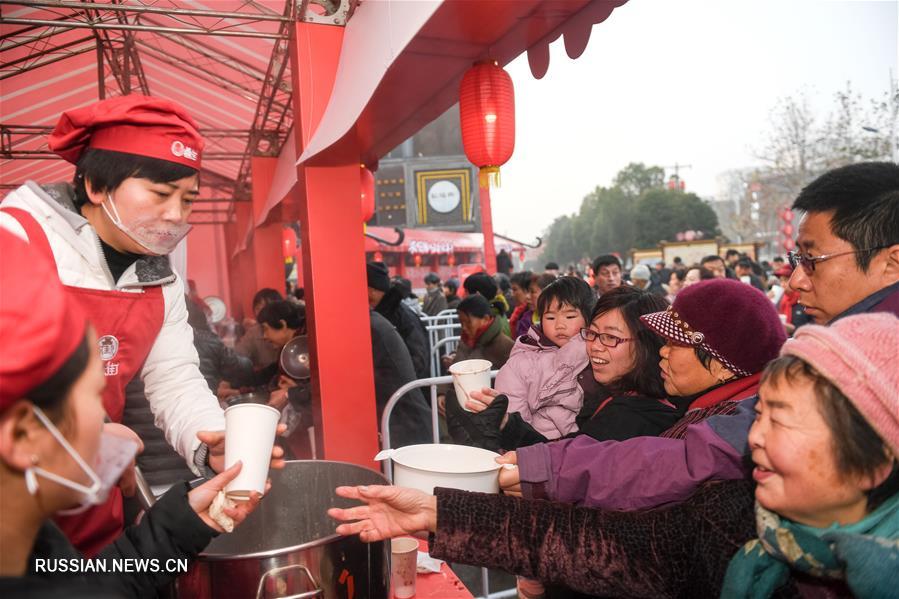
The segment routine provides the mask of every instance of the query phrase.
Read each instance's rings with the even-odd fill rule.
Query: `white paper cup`
[[[271,406],[247,403],[231,406],[225,410],[226,431],[225,436],[225,467],[229,468],[238,461],[242,461],[242,467],[238,476],[226,485],[225,490],[228,496],[235,500],[248,500],[253,491],[263,494],[268,473],[280,412]]]
[[[489,360],[473,359],[458,362],[451,365],[449,370],[452,375],[457,399],[462,408],[467,411],[471,411],[465,406],[471,391],[479,391],[490,386],[491,381],[490,374],[492,364]]]
[[[407,599],[415,596],[416,592],[417,560],[419,542],[412,538],[393,538],[391,542],[391,578],[393,590],[393,596],[397,599]]]

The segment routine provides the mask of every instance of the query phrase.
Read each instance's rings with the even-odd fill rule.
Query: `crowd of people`
[[[893,597],[899,576],[899,164],[859,163],[829,171],[808,185],[793,203],[802,214],[795,253],[760,265],[734,251],[693,265],[635,265],[626,273],[616,255],[599,255],[587,275],[549,263],[543,272],[473,273],[460,282],[427,275],[422,299],[380,262],[366,264],[375,393],[379,418],[389,398],[408,382],[432,375],[431,340],[423,318],[456,310],[460,331],[458,345],[440,366],[477,357],[499,370],[494,386],[471,394],[464,411],[446,387],[440,407],[450,440],[501,452],[500,496],[437,488],[433,496],[397,487],[340,487],[336,494],[362,501],[358,507],[330,510],[341,534],[359,534],[365,542],[428,530],[434,557],[513,571],[521,597],[857,597]],[[282,348],[302,340],[308,323],[302,291],[259,290],[233,348],[211,328],[205,308],[172,269],[166,256],[185,235],[204,145],[195,124],[176,103],[129,95],[65,113],[49,138],[49,148],[77,167],[72,184],[21,186],[0,203],[0,495],[0,592],[1,596],[154,597],[173,575],[165,572],[44,573],[35,566],[42,559],[150,557],[193,559],[224,528],[210,513],[213,500],[241,467],[224,468],[224,408],[234,401],[263,401],[282,412],[281,436],[312,424],[309,378],[288,376],[279,359]],[[393,447],[431,441],[431,406],[417,388],[396,405],[389,427]],[[133,459],[153,483],[170,489],[142,518],[135,518]],[[224,512],[238,526],[259,504],[259,494]],[[271,452],[275,469],[300,449],[284,443]]]
[[[434,495],[397,487],[340,487],[337,494],[362,501],[359,507],[331,510],[341,534],[358,534],[367,541],[429,531],[432,556],[518,573],[520,596],[685,597],[892,597],[899,582],[899,288],[899,166],[891,163],[862,163],[831,170],[805,187],[792,206],[803,213],[795,252],[764,267],[736,253],[705,258],[697,265],[674,268],[664,284],[663,268],[635,267],[625,275],[616,256],[601,256],[593,262],[593,291],[581,276],[514,276],[512,316],[533,311],[524,335],[517,336],[493,388],[470,394],[466,412],[446,401],[448,427],[455,441],[502,451],[499,462],[517,467],[500,471],[500,496],[437,488]]]

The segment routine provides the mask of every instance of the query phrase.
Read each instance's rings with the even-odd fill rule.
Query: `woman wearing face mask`
[[[154,421],[196,475],[224,469],[224,433],[224,414],[199,370],[184,300],[184,284],[172,269],[167,256],[189,231],[188,217],[198,193],[203,141],[194,122],[180,106],[167,100],[129,94],[63,113],[47,142],[51,150],[76,166],[74,183],[40,186],[31,181],[9,194],[0,205],[0,226],[19,236],[54,263],[67,292],[74,297],[96,329],[105,382],[102,404],[112,422],[122,422],[125,406],[124,387],[138,375],[145,385],[147,402],[129,404],[129,420],[135,420],[133,410]],[[112,540],[123,529],[121,494],[115,489],[108,502],[77,519],[59,523],[78,549],[90,554]]]
[[[106,383],[96,345],[96,333],[88,324],[78,303],[62,289],[51,264],[12,234],[0,230],[0,253],[3,257],[0,288],[10,290],[0,294],[0,495],[3,504],[0,522],[0,596],[7,597],[156,597],[158,587],[171,580],[169,573],[91,574],[70,571],[84,562],[69,561],[81,557],[49,517],[64,511],[80,512],[83,507],[101,502],[137,450],[137,443],[104,433],[105,410],[100,396]],[[176,485],[146,514],[139,525],[132,527],[97,555],[111,571],[113,558],[157,558],[164,565],[166,559],[191,559],[223,528],[208,515],[213,498],[240,470],[239,464],[192,491],[186,484]],[[258,494],[235,509],[225,508],[225,514],[239,524],[259,502]],[[64,565],[71,569],[67,574],[59,571]]]
[[[889,314],[867,314],[843,318],[827,328],[815,325],[802,326],[762,374],[756,420],[749,434],[756,488],[748,480],[707,484],[682,504],[638,512],[607,511],[438,488],[434,496],[408,489],[381,486],[337,488],[340,496],[361,499],[367,506],[328,512],[341,521],[357,520],[337,528],[340,534],[357,534],[366,542],[425,529],[433,533],[429,552],[435,557],[496,568],[568,583],[571,587],[608,597],[658,597],[762,599],[769,597],[895,597],[899,581],[899,443],[899,376],[894,350],[899,344],[899,319]]]

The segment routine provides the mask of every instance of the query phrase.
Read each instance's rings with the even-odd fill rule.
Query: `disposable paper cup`
[[[393,538],[391,542],[391,578],[393,589],[393,596],[397,599],[407,599],[416,595],[417,558],[419,543],[416,539],[408,538]]]
[[[263,494],[268,473],[280,412],[271,406],[247,403],[228,407],[225,411],[226,432],[225,451],[225,467],[229,468],[238,461],[242,461],[242,469],[236,478],[226,485],[225,490],[229,497],[236,500],[248,500],[253,491]]]
[[[489,360],[474,359],[457,362],[451,365],[449,370],[452,375],[457,399],[463,409],[471,412],[466,406],[466,402],[469,398],[469,394],[473,391],[479,391],[491,385],[490,372],[492,364]]]

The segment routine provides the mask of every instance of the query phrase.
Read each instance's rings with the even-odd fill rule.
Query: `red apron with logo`
[[[138,375],[163,325],[165,308],[161,286],[146,287],[140,292],[126,292],[114,290],[98,290],[65,286],[66,291],[78,300],[95,329],[104,370],[106,386],[102,399],[105,410],[112,422],[121,422],[125,403],[124,389],[134,376]],[[93,507],[78,515],[56,517],[55,521],[79,551],[89,557],[113,541],[123,530],[122,494],[116,486],[104,504]],[[56,263],[45,233],[33,216],[23,209],[3,208],[21,224],[34,248]]]

